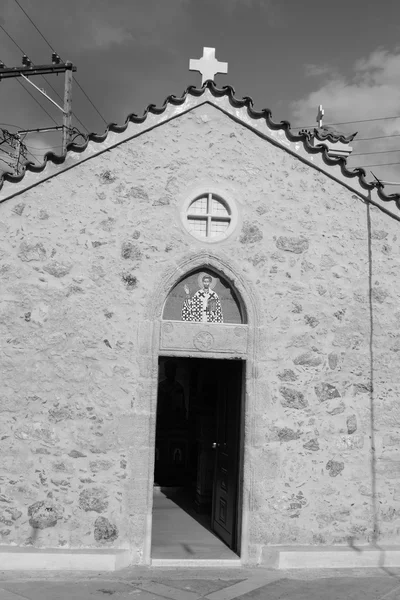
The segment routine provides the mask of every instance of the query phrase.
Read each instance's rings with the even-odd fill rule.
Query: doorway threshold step
[[[151,560],[151,566],[154,567],[195,567],[193,568],[202,567],[214,568],[227,567],[233,567],[237,568],[242,566],[240,558],[234,559],[155,559],[157,558]]]

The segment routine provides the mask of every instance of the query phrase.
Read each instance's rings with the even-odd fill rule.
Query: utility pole
[[[64,101],[63,122],[62,153],[66,154],[67,150],[67,146],[71,138],[72,112],[72,82],[73,78],[72,73],[72,68],[65,71]],[[71,64],[72,67],[72,63],[66,63],[66,65]]]
[[[19,163],[21,151],[21,138],[19,134],[16,134],[14,140],[14,144],[15,144],[14,148],[15,156],[15,172],[17,176],[19,173]]]
[[[65,156],[67,147],[71,137],[72,113],[72,87],[73,73],[78,69],[70,61],[62,62],[57,53],[53,52],[52,57],[52,64],[40,65],[35,66],[25,54],[22,59],[23,67],[6,67],[2,61],[0,61],[0,80],[8,78],[21,77],[31,85],[60,110],[63,114],[63,124],[62,151]],[[62,108],[42,89],[35,85],[29,78],[35,75],[56,74],[65,72],[64,99],[64,104]],[[17,150],[17,156],[19,156],[19,147]],[[17,169],[18,167],[18,158],[17,160]],[[38,129],[35,131],[42,131]]]

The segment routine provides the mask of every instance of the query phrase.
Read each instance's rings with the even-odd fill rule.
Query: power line
[[[15,0],[16,3],[25,15],[35,28],[38,32],[40,35],[51,49],[54,53],[55,51],[54,49],[49,42],[41,32],[32,20],[27,13],[19,3],[18,0]]]
[[[22,53],[24,56],[25,54],[24,50],[19,46],[19,45],[11,36],[1,24],[0,23],[0,27],[2,30],[8,37],[18,48]]]
[[[352,143],[354,143],[362,141],[367,141],[380,139],[384,139],[396,137],[400,137],[400,134],[390,134],[392,135],[379,136],[367,138],[354,139]]]
[[[58,97],[61,101],[62,102],[64,101],[62,97],[58,93],[46,78],[43,74],[41,77],[45,80],[48,85]],[[86,131],[88,134],[89,132],[89,131],[79,118],[77,116],[75,113],[72,113],[75,118]]]
[[[391,150],[384,151],[368,152],[356,153],[351,155],[351,158],[355,156],[366,155],[372,155],[376,154],[387,153],[400,152],[400,149],[393,149]]]
[[[25,144],[24,143],[25,147],[38,150],[44,150],[51,149],[62,148],[62,146],[60,145],[51,146],[43,147],[38,147]]]
[[[31,18],[23,8],[18,1],[19,0],[14,0],[19,7],[29,20],[38,32],[42,38],[47,44],[54,53],[55,51],[52,46],[45,36],[41,32]],[[76,83],[92,106],[101,118],[106,125],[108,125],[107,121],[105,120],[103,116],[94,104],[82,87],[79,83],[76,77],[73,77]]]
[[[43,74],[42,77],[46,82],[48,85],[58,97],[61,101],[62,102],[64,101],[62,97],[58,93],[46,78]],[[89,132],[89,131],[79,118],[77,116],[75,113],[72,113],[75,118],[86,131],[88,134]]]
[[[108,125],[108,123],[107,122],[99,111],[93,103],[82,87],[79,83],[76,77],[73,77],[74,80],[85,96],[98,114],[101,118],[105,124],[107,127]]]
[[[367,165],[361,165],[353,166],[350,168],[364,168],[382,166],[399,165],[400,163],[400,162],[394,162],[392,163],[386,163]]]
[[[0,147],[0,151],[6,154],[12,158],[14,158],[12,154],[12,153],[9,152]]]
[[[357,120],[355,121],[341,122],[326,124],[328,126],[343,125],[361,123],[386,120],[392,119],[396,119],[400,118],[400,114],[395,116],[390,116],[371,119]],[[316,127],[313,123],[313,125],[301,126],[294,126],[290,128],[294,129],[310,128],[314,128]]]
[[[1,157],[0,162],[1,162],[7,165],[12,169],[15,170],[15,165],[6,160],[2,158]],[[4,170],[3,171],[4,173]]]
[[[53,122],[56,126],[57,124],[57,123],[53,117],[50,114],[42,105],[24,85],[23,85],[19,79],[17,79],[18,84],[27,92],[40,107],[49,117]]]
[[[0,126],[15,127],[19,129],[22,129],[22,126],[14,124],[4,123],[0,123]]]
[[[27,153],[31,155],[34,159],[35,161],[37,158],[37,156],[32,153],[28,150],[27,149]]]

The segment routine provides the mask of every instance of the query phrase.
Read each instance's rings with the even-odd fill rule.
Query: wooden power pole
[[[73,81],[72,69],[67,69],[65,72],[64,102],[63,119],[63,128],[62,147],[62,151],[65,155],[67,151],[67,146],[71,138],[72,112],[72,79]],[[72,63],[65,63],[68,65],[72,65]]]
[[[63,114],[63,122],[62,151],[65,156],[68,144],[71,138],[72,114],[72,87],[73,73],[78,69],[70,61],[62,62],[56,52],[52,54],[52,65],[33,65],[27,56],[24,55],[22,61],[23,67],[6,67],[0,60],[0,80],[15,77],[21,77],[31,85],[60,110]],[[56,74],[65,72],[64,107],[59,106],[45,91],[34,84],[29,78],[34,75]],[[45,131],[50,129],[48,128],[42,130]],[[34,131],[41,131],[39,128]]]

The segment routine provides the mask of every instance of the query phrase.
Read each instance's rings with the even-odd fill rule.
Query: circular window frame
[[[197,190],[195,194],[191,194],[184,202],[180,214],[182,223],[186,232],[199,241],[209,244],[217,243],[225,240],[233,233],[236,228],[238,221],[238,212],[236,204],[232,197],[226,194],[210,188],[207,188],[201,191]],[[226,208],[229,214],[229,224],[226,230],[220,234],[215,236],[204,236],[193,231],[190,227],[188,220],[190,216],[190,206],[197,200],[208,196],[221,202]],[[212,213],[206,212],[203,218],[212,222],[213,218]],[[218,218],[214,220],[224,220],[223,218],[219,219]],[[199,220],[203,219],[199,214]]]

